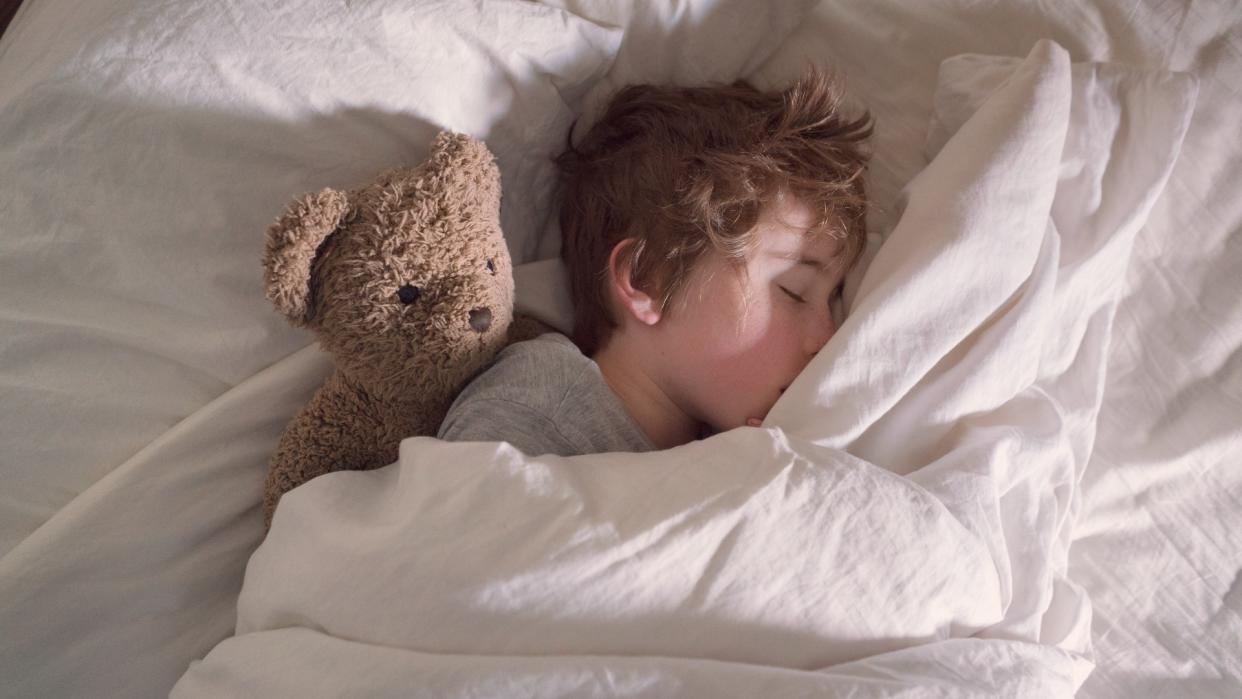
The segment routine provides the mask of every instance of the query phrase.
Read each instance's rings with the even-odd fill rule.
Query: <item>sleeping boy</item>
[[[583,141],[556,159],[560,171],[562,255],[575,305],[573,338],[552,332],[508,347],[455,399],[437,436],[452,441],[507,441],[528,455],[647,451],[674,447],[718,431],[759,424],[783,392],[833,334],[836,326],[829,306],[864,245],[866,143],[871,133],[870,115],[844,116],[840,88],[827,75],[812,68],[787,88],[763,92],[745,83],[695,88],[635,85],[619,90]]]

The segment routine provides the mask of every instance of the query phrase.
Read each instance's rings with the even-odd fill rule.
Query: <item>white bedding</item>
[[[1094,451],[1082,483],[1083,501],[1070,554],[1070,576],[1090,592],[1097,666],[1080,693],[1090,697],[1232,697],[1242,694],[1242,472],[1235,467],[1242,445],[1242,279],[1242,199],[1232,194],[1242,187],[1242,144],[1237,137],[1236,116],[1242,109],[1242,16],[1222,2],[1137,3],[1102,1],[1066,4],[1022,2],[987,5],[947,0],[918,3],[880,2],[822,4],[759,73],[779,76],[810,55],[829,59],[847,71],[854,91],[874,110],[881,126],[871,181],[878,201],[885,202],[924,165],[920,156],[938,62],[961,52],[1020,55],[1038,38],[1050,37],[1069,49],[1074,61],[1102,60],[1191,72],[1200,82],[1195,112],[1169,183],[1136,241],[1115,322]]]
[[[1099,393],[1081,389],[1099,382],[1117,293],[1132,241],[1169,174],[1191,114],[1196,88],[1193,78],[1086,65],[1073,73],[1065,50],[1045,41],[1022,63],[966,57],[946,65],[937,102],[947,105],[931,134],[936,158],[910,185],[898,224],[861,281],[852,313],[759,429],[736,430],[668,452],[529,458],[504,445],[405,440],[398,464],[375,472],[331,474],[287,495],[263,544],[250,562],[238,604],[237,633],[190,670],[173,695],[218,697],[259,685],[271,696],[324,696],[325,675],[347,675],[366,693],[398,693],[409,675],[389,668],[412,660],[441,696],[473,696],[481,689],[451,655],[503,658],[504,668],[487,673],[488,690],[507,696],[569,696],[559,677],[588,669],[598,677],[620,656],[639,683],[629,690],[588,684],[573,691],[662,697],[701,673],[700,660],[728,663],[741,693],[860,692],[876,695],[1068,696],[1091,668],[1088,600],[1064,574],[1077,482],[1089,452]],[[300,657],[348,642],[351,660],[315,668]],[[1117,125],[1123,105],[1145,115],[1123,132]],[[859,677],[850,662],[886,673],[882,685]],[[284,661],[301,667],[273,678],[268,666]],[[771,668],[808,671],[771,678]]]
[[[929,2],[823,3],[805,18],[799,6],[774,3],[757,17],[750,3],[684,2],[669,11],[639,12],[615,2],[565,2],[569,15],[515,2],[521,18],[489,29],[531,40],[475,64],[488,80],[420,73],[409,66],[425,47],[401,43],[420,29],[403,12],[426,12],[431,3],[321,5],[317,13],[281,13],[252,3],[70,3],[65,0],[26,0],[0,48],[0,417],[0,676],[20,678],[0,693],[50,696],[163,694],[188,665],[232,632],[241,572],[261,530],[255,505],[264,463],[284,423],[322,378],[326,360],[266,308],[256,267],[262,229],[291,192],[359,180],[400,157],[417,158],[432,124],[403,116],[425,114],[427,99],[458,99],[467,87],[487,88],[489,143],[553,132],[588,101],[590,86],[613,65],[637,79],[730,79],[757,66],[760,83],[788,76],[807,57],[843,66],[853,90],[878,116],[877,155],[872,175],[877,232],[892,229],[897,191],[922,169],[939,63],[965,52],[1021,56],[1042,36],[1060,41],[1075,61],[1104,60],[1191,72],[1201,83],[1194,116],[1167,186],[1137,237],[1113,328],[1097,426],[1067,573],[1090,594],[1096,668],[1081,691],[1084,696],[1234,696],[1241,686],[1242,476],[1231,466],[1242,443],[1242,312],[1239,308],[1242,216],[1242,160],[1238,138],[1241,18],[1224,5],[1186,2],[1145,5],[1098,0],[1086,4]],[[566,300],[540,283],[545,267],[526,267],[524,303],[550,309]],[[548,254],[548,235],[512,240],[519,261]],[[709,662],[693,687],[733,687],[734,674]],[[637,677],[622,660],[610,676],[620,683]],[[561,677],[590,678],[586,665]],[[489,43],[456,43],[486,53]],[[515,147],[503,159],[530,155]]]

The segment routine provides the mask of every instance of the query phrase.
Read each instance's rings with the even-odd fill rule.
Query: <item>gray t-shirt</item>
[[[558,333],[547,333],[534,339],[513,344],[501,351],[493,363],[461,392],[447,413],[436,437],[451,441],[507,441],[527,455],[557,454],[562,456],[610,452],[639,452],[655,450],[655,446],[625,409],[619,398],[606,383],[597,364],[582,353],[572,341]]]

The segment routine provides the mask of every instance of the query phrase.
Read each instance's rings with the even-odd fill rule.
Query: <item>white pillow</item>
[[[595,106],[619,87],[633,83],[659,83],[690,85],[735,81],[748,75],[759,67],[799,25],[817,0],[797,0],[775,3],[757,3],[750,0],[679,0],[661,3],[636,3],[623,0],[543,0],[547,4],[558,6],[599,23],[623,27],[625,34],[616,60],[603,81],[592,87],[585,99],[589,106]],[[576,95],[566,95],[572,104]]]
[[[547,211],[553,172],[549,157],[561,148],[573,114],[558,92],[578,93],[608,70],[621,33],[549,6],[512,0],[471,3],[395,0],[346,3],[294,0],[273,4],[120,0],[103,4],[42,0],[24,5],[0,46],[0,294],[0,444],[4,444],[6,496],[0,505],[0,552],[6,551],[79,492],[204,404],[269,364],[307,344],[311,337],[288,327],[263,297],[260,263],[265,229],[295,195],[326,186],[351,187],[389,166],[419,162],[437,130],[451,128],[483,138],[497,155],[504,180],[502,220],[516,263],[532,258]]]

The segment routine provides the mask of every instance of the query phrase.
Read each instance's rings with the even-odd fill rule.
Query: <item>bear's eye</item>
[[[410,304],[415,302],[421,296],[421,291],[419,287],[407,284],[403,286],[398,290],[397,294],[400,300],[404,304]]]
[[[489,259],[487,261],[486,267],[490,274],[495,274],[496,271],[493,260]]]

